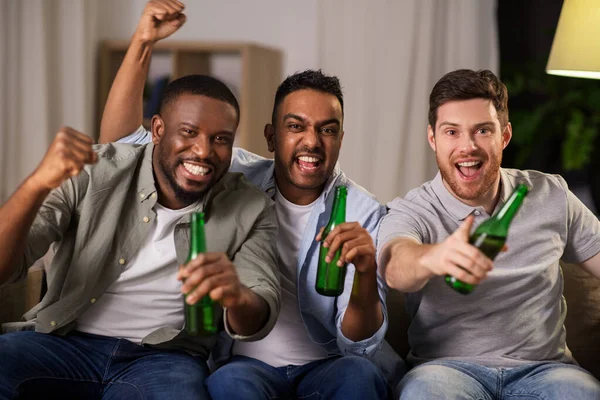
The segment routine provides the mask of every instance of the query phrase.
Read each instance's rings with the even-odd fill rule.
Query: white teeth
[[[459,166],[464,167],[471,167],[479,165],[481,163],[478,161],[472,161],[470,162],[464,162],[458,163]]]
[[[314,157],[305,156],[301,156],[297,158],[299,159],[299,160],[304,162],[315,163],[319,161],[319,159]]]
[[[194,175],[205,175],[209,173],[210,172],[210,168],[198,166],[193,164],[187,163],[184,162],[183,165],[186,170]]]

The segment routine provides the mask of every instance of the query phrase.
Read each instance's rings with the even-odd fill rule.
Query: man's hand
[[[378,291],[377,276],[376,252],[373,240],[368,231],[357,222],[346,222],[336,226],[327,236],[323,238],[324,227],[319,232],[316,238],[317,242],[323,240],[323,246],[328,249],[325,260],[330,263],[337,251],[342,250],[336,266],[341,267],[348,263],[355,264],[355,273],[350,298],[342,321],[341,330],[345,337],[355,342],[369,338],[380,328],[383,322],[383,315]]]
[[[336,252],[341,248],[341,256],[336,266],[341,267],[347,263],[353,263],[358,274],[362,274],[368,272],[376,272],[377,267],[375,258],[376,250],[372,238],[367,230],[362,227],[358,222],[346,222],[336,226],[327,236],[323,241],[323,246],[328,249],[326,260],[329,263],[334,257]],[[315,240],[321,241],[324,229],[322,227]]]
[[[137,27],[135,35],[141,40],[145,42],[151,42],[153,43],[170,36],[180,28],[186,22],[186,16],[182,12],[184,8],[184,4],[176,0],[150,0],[147,4],[143,12]]]
[[[424,253],[419,260],[420,264],[434,275],[443,276],[450,275],[466,283],[473,284],[479,284],[481,280],[487,278],[487,273],[493,269],[493,262],[478,249],[469,243],[469,236],[473,221],[473,217],[471,214],[460,226],[455,232],[442,242],[436,245],[432,246],[430,250]]]
[[[83,168],[85,164],[91,164],[97,162],[97,155],[92,149],[93,140],[86,135],[68,127],[63,127],[59,131],[40,164],[28,180],[38,188],[50,190],[60,186],[63,182],[69,178],[77,175]]]
[[[187,295],[186,300],[188,304],[195,304],[204,296],[208,294],[212,300],[220,302],[222,306],[228,309],[227,318],[228,325],[233,332],[243,335],[252,335],[261,329],[267,321],[269,316],[269,307],[265,300],[240,282],[234,266],[225,253],[203,253],[180,268],[177,278],[183,281],[182,292]]]
[[[219,302],[225,307],[235,307],[244,305],[250,302],[248,298],[250,290],[240,282],[234,265],[224,253],[203,253],[180,268],[177,278],[183,281],[182,292],[188,296],[186,300],[188,304],[194,304],[207,294],[215,301]]]

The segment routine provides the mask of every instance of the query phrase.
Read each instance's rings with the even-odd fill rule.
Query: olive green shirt
[[[35,331],[63,335],[76,328],[77,318],[90,307],[119,276],[147,239],[151,223],[156,217],[153,207],[156,203],[158,194],[155,186],[152,164],[153,143],[151,143],[146,145],[109,144],[96,146],[99,162],[84,169],[81,173],[50,193],[39,210],[29,232],[27,247],[22,260],[9,282],[13,282],[26,276],[28,268],[54,244],[55,255],[47,270],[48,290],[42,301],[25,315],[25,320],[35,320]],[[232,338],[240,340],[258,340],[266,336],[275,324],[280,306],[280,289],[277,271],[275,242],[277,227],[274,203],[261,191],[246,181],[241,174],[228,173],[205,194],[196,211],[204,211],[206,216],[205,228],[208,251],[225,252],[235,265],[240,281],[264,299],[270,308],[269,320],[260,331],[250,336],[234,335],[225,327]],[[166,327],[154,331],[143,339],[142,344],[189,350],[206,357],[218,335],[202,338],[187,337],[184,331]],[[188,256],[190,215],[186,214],[175,226],[174,238],[178,262],[183,264]]]

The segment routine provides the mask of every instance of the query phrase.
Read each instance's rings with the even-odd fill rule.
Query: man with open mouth
[[[435,85],[430,95],[428,141],[436,156],[439,172],[433,180],[389,203],[389,212],[383,220],[378,236],[378,257],[390,286],[405,293],[411,321],[409,332],[410,352],[407,360],[413,367],[399,384],[396,395],[406,399],[511,398],[530,398],[588,400],[600,399],[600,383],[590,374],[576,364],[565,342],[566,303],[562,295],[563,281],[559,260],[578,265],[600,279],[600,221],[570,191],[562,177],[539,172],[500,168],[503,153],[513,134],[508,115],[508,95],[505,85],[490,71],[457,70],[444,75]],[[511,224],[506,251],[499,254],[493,262],[469,242],[471,227],[487,219],[502,206],[519,183],[525,183],[531,190]],[[459,294],[444,283],[446,274],[477,287],[469,295]]]

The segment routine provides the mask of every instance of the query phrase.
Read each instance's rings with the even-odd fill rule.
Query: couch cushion
[[[8,322],[20,321],[23,314],[34,306],[39,303],[42,287],[43,274],[44,272],[40,265],[36,265],[30,269],[25,280],[5,286],[0,289],[0,324]]]
[[[566,264],[563,267],[564,283],[564,293],[567,303],[567,316],[566,320],[567,344],[579,364],[600,379],[600,281],[578,266]]]

